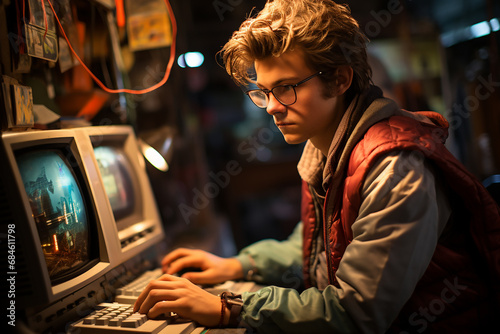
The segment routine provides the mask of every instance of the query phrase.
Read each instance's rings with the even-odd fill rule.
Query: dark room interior
[[[105,126],[128,125],[141,148],[146,144],[158,150],[169,165],[161,171],[146,159],[144,167],[164,233],[164,251],[180,247],[199,248],[227,258],[247,246],[262,239],[286,240],[300,219],[301,201],[301,180],[296,168],[305,144],[287,144],[269,114],[253,105],[244,93],[246,87],[238,87],[226,72],[219,51],[244,20],[263,8],[265,0],[116,0],[66,0],[24,1],[2,0],[0,6],[0,73],[2,77],[2,134]],[[447,146],[454,156],[498,198],[500,179],[500,3],[496,0],[345,0],[361,29],[369,39],[367,50],[375,84],[402,108],[410,111],[433,110],[444,116],[450,124]],[[12,117],[11,99],[16,93],[5,90],[7,86],[28,88],[31,97],[29,109],[34,121],[24,123]],[[55,207],[66,210],[66,203],[61,199]],[[73,173],[77,181],[85,176]],[[99,135],[94,133],[88,137],[94,139]],[[127,88],[135,92],[117,91]],[[84,65],[71,53],[76,53]]]

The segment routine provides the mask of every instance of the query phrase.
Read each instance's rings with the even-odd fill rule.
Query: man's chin
[[[290,135],[283,134],[284,139],[286,143],[293,145],[296,144],[300,144],[306,141],[304,138]]]

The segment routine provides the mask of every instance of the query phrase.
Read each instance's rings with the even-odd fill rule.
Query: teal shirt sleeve
[[[289,238],[283,241],[279,241],[268,239],[257,242],[243,249],[236,258],[241,262],[245,274],[250,270],[257,269],[257,273],[252,276],[252,280],[259,283],[268,284],[298,289],[303,285],[302,264],[302,222],[299,222],[292,233]]]
[[[255,292],[245,292],[242,297],[244,304],[240,315],[243,322],[260,333],[285,333],[289,334],[298,333],[359,333],[359,329],[355,325],[352,319],[339,302],[336,287],[328,286],[324,291],[320,291],[316,288],[310,288],[300,293],[294,289],[269,286]]]
[[[283,241],[265,240],[256,243],[244,248],[236,258],[241,262],[245,273],[255,266],[258,274],[253,276],[254,280],[261,283],[275,285],[265,287],[256,292],[247,292],[242,295],[244,303],[240,316],[243,323],[261,333],[354,333],[359,332],[353,321],[339,302],[337,288],[329,286],[323,291],[312,288],[299,292],[303,285],[302,266],[302,234],[303,224],[299,223],[288,239]]]

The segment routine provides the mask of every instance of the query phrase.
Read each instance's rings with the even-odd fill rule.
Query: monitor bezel
[[[17,205],[21,203],[23,207],[17,207],[14,211],[18,216],[15,221],[21,225],[17,228],[26,228],[20,239],[26,249],[26,266],[33,284],[37,283],[33,296],[16,296],[16,300],[21,306],[30,307],[50,303],[63,298],[89,284],[105,274],[119,263],[118,251],[120,247],[113,236],[117,233],[116,228],[111,224],[104,224],[105,221],[110,220],[109,212],[105,206],[106,196],[103,189],[92,181],[98,178],[98,173],[92,163],[93,151],[86,146],[85,140],[80,134],[72,130],[30,130],[23,132],[10,132],[2,134],[2,148],[7,160],[2,170],[12,176],[5,188],[15,193],[12,197],[12,201]],[[48,146],[56,146],[67,145],[78,163],[95,216],[94,224],[97,235],[97,240],[99,259],[91,267],[75,276],[62,282],[52,282],[48,273],[35,222],[16,159],[15,152],[33,147]]]

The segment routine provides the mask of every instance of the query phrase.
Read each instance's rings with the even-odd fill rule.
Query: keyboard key
[[[128,289],[124,291],[124,295],[127,296],[134,296],[134,291],[132,290],[128,290]]]
[[[146,315],[145,314],[135,313],[131,315],[130,318],[138,319],[140,321],[140,325],[141,324],[145,323],[148,319]]]
[[[110,319],[108,325],[110,326],[117,327],[121,326],[122,320],[122,318],[112,318],[114,319]]]
[[[140,320],[138,319],[130,318],[130,317],[122,321],[121,326],[124,327],[132,328],[136,328],[140,326]]]
[[[107,325],[110,319],[110,317],[99,317],[101,318],[97,318],[95,324],[98,325]]]

